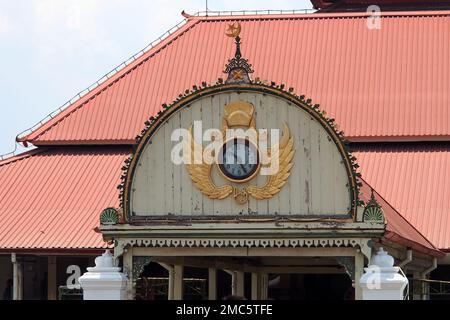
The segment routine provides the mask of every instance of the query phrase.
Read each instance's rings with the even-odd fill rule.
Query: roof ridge
[[[28,129],[18,134],[16,138],[16,142],[29,142],[32,135],[42,129],[33,139],[37,138],[49,130],[95,97],[100,93],[104,91],[123,77],[147,61],[152,57],[174,41],[180,36],[184,34],[203,19],[183,19],[182,21],[167,31],[161,36],[143,49],[102,77],[86,89],[80,92],[61,107],[57,109],[35,125]],[[61,117],[52,123],[49,123],[57,117]],[[173,28],[177,28],[174,32],[170,33]],[[29,133],[21,137],[21,135],[29,131]],[[154,45],[151,45],[155,42],[158,42]],[[163,38],[166,33],[167,37]],[[148,47],[149,49],[145,51]]]
[[[93,150],[105,152],[101,149],[109,149],[120,150],[123,152],[127,149],[132,148],[128,145],[118,144],[116,145],[47,145],[39,146],[30,150],[28,150],[0,161],[0,167],[19,161],[27,159],[32,157],[36,155],[51,151],[70,150],[73,152],[79,152],[80,149],[85,152],[90,152]]]
[[[112,133],[112,131],[100,134],[89,132],[85,134],[80,132],[76,134],[72,133],[61,133],[65,124],[69,123],[69,128],[76,127],[77,123],[76,118],[80,114],[84,117],[88,117],[93,114],[96,114],[95,109],[88,108],[96,101],[104,95],[108,96],[108,92],[122,92],[118,89],[114,89],[119,86],[121,82],[126,82],[137,74],[148,65],[152,65],[152,61],[156,60],[167,52],[171,52],[172,48],[177,48],[177,42],[184,43],[184,39],[188,38],[191,33],[196,33],[201,27],[195,28],[193,26],[204,26],[209,31],[209,24],[221,23],[223,24],[234,19],[244,21],[250,25],[257,19],[255,23],[267,21],[269,23],[278,23],[283,24],[289,20],[296,21],[301,24],[304,22],[313,21],[307,19],[314,19],[318,25],[325,21],[331,24],[346,20],[350,23],[345,25],[347,30],[347,26],[354,22],[362,22],[362,20],[354,20],[351,18],[341,18],[344,16],[367,16],[367,13],[326,13],[304,14],[291,14],[234,15],[228,16],[223,15],[219,16],[203,16],[199,15],[195,16],[185,14],[186,19],[182,20],[186,23],[176,31],[160,42],[154,47],[140,55],[135,60],[131,62],[109,78],[101,83],[91,91],[71,102],[63,109],[60,108],[58,113],[52,114],[50,119],[45,119],[24,134],[19,134],[15,141],[24,143],[29,142],[36,145],[57,144],[69,144],[70,141],[76,141],[83,140],[84,142],[105,144],[105,139],[119,140],[123,143],[132,143],[133,139],[133,132],[121,126],[120,129],[124,132]],[[417,142],[416,134],[422,140],[448,140],[449,135],[440,133],[446,132],[446,129],[440,128],[427,131],[414,129],[411,125],[407,124],[405,130],[390,130],[383,127],[379,129],[369,129],[365,131],[358,126],[353,125],[353,134],[347,130],[349,139],[359,142],[367,140],[374,141],[378,140],[382,141],[391,140],[405,140],[412,139]],[[408,12],[388,12],[384,14],[388,15],[397,16],[402,15],[406,17],[402,19],[410,20],[415,24],[414,19],[410,19],[409,16],[416,14],[431,16],[436,14],[445,15],[436,19],[441,27],[445,23],[450,15],[450,10],[446,11]],[[147,95],[145,99],[152,102],[152,106],[140,106],[139,113],[142,109],[156,111],[157,103],[164,102],[158,94],[156,99]],[[125,109],[131,108],[130,99],[123,98],[127,105],[124,105]],[[404,70],[397,70],[396,77],[406,76]],[[345,99],[350,100],[354,103],[358,102],[356,98],[338,97],[340,99]],[[103,112],[107,111],[107,106],[101,105],[99,110]],[[292,75],[287,75],[291,81],[295,82],[297,78]],[[387,41],[391,38],[384,36],[380,37],[380,41]],[[407,84],[404,90],[410,90],[414,85]],[[123,116],[124,111],[117,106],[116,110]],[[442,99],[446,97],[442,94],[439,98],[439,103],[443,104]],[[277,68],[281,70],[281,66],[278,62],[273,68]],[[361,53],[361,59],[367,58],[365,53]],[[169,88],[164,94],[173,94]],[[117,117],[110,116],[115,122],[117,125]],[[208,63],[213,63],[214,58],[209,58]],[[423,59],[419,54],[414,60]],[[324,97],[331,99],[332,95],[331,93]],[[150,87],[150,83],[144,83],[143,86]],[[376,79],[381,79],[379,74],[375,74]],[[380,98],[374,93],[372,93],[375,99]],[[418,74],[420,70],[414,71],[413,75]],[[314,27],[310,32],[316,32],[316,27]],[[94,123],[87,119],[90,125],[94,125]],[[195,50],[189,53],[190,54],[197,54]],[[102,125],[111,129],[111,125]],[[435,112],[442,113],[440,108]],[[431,18],[425,18],[425,20],[434,20]],[[257,37],[252,43],[259,40]],[[131,124],[134,130],[134,123]],[[256,29],[251,29],[254,33]],[[319,46],[324,46],[320,42]],[[212,79],[207,79],[209,83]],[[332,108],[336,108],[332,103]],[[138,118],[142,118],[141,113]],[[158,67],[164,67],[163,64]],[[283,81],[283,78],[277,81]],[[143,98],[134,98],[142,100]],[[405,103],[402,99],[401,103]],[[131,121],[127,117],[127,121]]]
[[[294,18],[303,19],[331,18],[344,17],[355,18],[372,17],[374,13],[365,11],[359,12],[323,12],[317,11],[310,13],[301,13],[301,12],[309,9],[303,9],[301,10],[255,10],[252,12],[258,12],[279,11],[279,13],[264,13],[233,15],[233,13],[242,12],[250,12],[248,11],[208,11],[208,14],[215,13],[220,13],[216,15],[199,15],[199,13],[206,13],[204,12],[199,12],[189,17],[188,19],[196,19],[205,21],[236,20],[270,19],[274,20],[285,19],[290,19]],[[380,11],[380,16],[390,17],[427,16],[445,16],[450,15],[450,10],[429,10],[419,11],[421,10],[411,11],[406,10],[404,11]],[[221,13],[232,13],[229,15],[222,15]]]
[[[38,147],[13,156],[0,161],[0,167],[19,161],[24,160],[38,154],[42,153],[51,149],[53,149],[50,147],[45,146],[41,147]]]
[[[64,119],[95,97],[99,93],[103,91],[114,83],[123,76],[129,73],[135,68],[145,62],[155,54],[159,52],[178,37],[188,31],[199,22],[230,20],[263,19],[269,19],[274,20],[298,18],[299,19],[311,19],[345,17],[364,17],[371,16],[371,13],[365,12],[338,12],[320,13],[322,12],[307,13],[310,9],[301,9],[297,10],[278,10],[224,11],[209,11],[198,12],[193,15],[186,14],[183,10],[182,14],[185,18],[177,24],[144,48],[126,60],[88,87],[77,94],[63,105],[52,112],[47,116],[36,124],[18,134],[16,138],[16,142],[26,142],[30,140],[38,138]],[[394,17],[405,16],[431,16],[450,15],[450,10],[432,10],[428,11],[394,11],[380,12],[381,16],[390,16]],[[50,126],[49,123],[56,117],[60,117],[64,112],[68,112],[61,118],[55,121]],[[72,110],[67,110],[84,99],[86,99],[79,104]],[[41,129],[43,130],[33,137],[33,135]],[[233,15],[233,13],[244,13],[239,15]],[[222,13],[229,13],[229,15],[222,15]],[[170,33],[172,29],[176,29],[174,32]],[[145,59],[141,60],[143,56],[147,56]],[[256,14],[245,14],[251,12]],[[192,23],[186,28],[190,21]]]

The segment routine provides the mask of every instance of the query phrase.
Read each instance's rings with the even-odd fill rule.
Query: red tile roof
[[[446,250],[450,250],[450,143],[444,143],[439,145],[417,144],[412,145],[404,144],[365,146],[356,146],[354,154],[357,158],[363,178],[381,194],[396,209],[413,225],[437,247]]]
[[[242,24],[243,54],[254,64],[255,76],[291,86],[320,103],[353,140],[383,140],[396,139],[445,140],[450,138],[450,120],[448,106],[450,99],[450,44],[450,12],[383,13],[382,30],[367,30],[365,14],[329,14],[191,18],[186,25],[87,95],[22,140],[40,144],[111,144],[132,143],[148,117],[156,113],[163,102],[169,102],[191,85],[217,79],[227,59],[233,55],[233,42],[223,34],[228,22],[238,18]],[[117,190],[123,160],[131,150],[120,146],[73,146],[44,147],[0,163],[0,180],[4,187],[0,192],[0,249],[80,249],[105,247],[100,235],[94,231],[100,212],[105,207],[118,205]],[[450,248],[450,238],[448,212],[449,150],[436,147],[410,150],[406,146],[395,148],[380,147],[358,147],[357,154],[364,178],[415,226],[441,248]],[[386,237],[433,251],[433,247],[384,200],[380,200],[383,204],[388,222]]]
[[[0,179],[5,187],[0,194],[0,216],[2,220],[0,227],[0,250],[31,249],[47,250],[56,249],[97,249],[106,247],[100,234],[94,231],[98,224],[100,213],[105,207],[118,207],[118,193],[117,186],[120,182],[121,168],[125,159],[131,150],[125,147],[87,147],[70,146],[49,148],[43,147],[0,163]],[[435,247],[429,242],[383,199],[376,193],[378,201],[383,207],[387,221],[386,238],[428,254],[439,255]],[[365,181],[362,189],[365,202],[370,196],[371,188]]]
[[[0,162],[0,180],[2,184],[0,191],[0,249],[33,249],[50,250],[73,249],[95,249],[106,247],[101,235],[93,230],[99,223],[100,211],[109,206],[118,206],[118,193],[117,186],[120,182],[121,167],[126,156],[131,152],[130,148],[118,147],[77,147],[40,148],[19,156]]]
[[[426,254],[430,254],[434,256],[443,256],[444,254],[440,251],[413,226],[378,193],[365,181],[362,179],[363,186],[361,186],[362,200],[367,203],[370,199],[373,190],[374,195],[377,201],[382,208],[383,209],[386,222],[386,231],[383,237],[385,239]]]
[[[243,54],[254,66],[255,76],[294,87],[297,93],[303,93],[321,105],[340,125],[350,139],[359,140],[418,139],[445,140],[450,138],[450,117],[448,105],[450,98],[450,44],[450,11],[383,13],[381,30],[367,29],[367,15],[363,13],[345,13],[211,17],[193,17],[179,30],[48,122],[21,140],[41,144],[85,143],[131,143],[148,117],[160,110],[162,103],[171,102],[180,92],[203,81],[212,82],[221,77],[224,64],[233,55],[234,43],[223,34],[230,20],[238,20],[242,23]]]
[[[448,7],[450,1],[448,0],[380,0],[310,0],[315,8],[320,9],[324,9],[329,8],[333,11],[337,10],[341,11],[350,10],[357,8],[361,10],[366,11],[368,6],[373,5],[378,5],[382,7],[397,8],[422,8],[429,9],[432,7]]]

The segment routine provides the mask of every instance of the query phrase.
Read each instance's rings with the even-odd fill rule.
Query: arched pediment
[[[134,152],[124,169],[122,203],[125,215],[130,222],[152,219],[262,219],[274,216],[289,219],[355,219],[358,200],[358,185],[356,179],[354,159],[347,151],[342,133],[337,131],[333,120],[327,118],[317,105],[274,84],[268,85],[259,81],[247,84],[225,84],[220,81],[212,86],[195,87],[169,106],[165,105],[157,117],[150,118],[140,136]],[[173,162],[174,148],[181,146],[181,140],[173,139],[175,130],[189,130],[196,121],[201,122],[202,137],[209,128],[224,133],[224,127],[254,128],[258,133],[260,129],[280,130],[279,169],[274,174],[262,175],[262,163],[251,176],[245,177],[246,170],[253,171],[250,164],[233,168],[242,174],[233,179],[232,174],[214,163],[203,168],[200,162],[193,165]],[[271,133],[267,138],[267,143],[263,148],[257,132],[256,150],[269,149],[277,144],[271,143]],[[212,141],[203,141],[198,144],[203,152]],[[216,150],[215,156],[222,151],[224,147]],[[246,150],[244,146],[237,145],[235,150],[242,148]]]

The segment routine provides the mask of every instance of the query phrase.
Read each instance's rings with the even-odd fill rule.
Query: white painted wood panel
[[[348,187],[348,178],[344,163],[336,145],[323,127],[306,112],[297,106],[291,104],[276,96],[259,93],[221,93],[202,98],[194,102],[189,106],[177,112],[160,127],[153,136],[150,143],[144,148],[135,171],[131,194],[131,209],[135,215],[142,216],[167,215],[197,216],[250,215],[271,215],[275,214],[307,216],[328,215],[346,215],[350,207],[350,193]],[[249,202],[244,205],[238,205],[232,196],[222,200],[212,200],[202,194],[193,184],[184,165],[176,165],[171,162],[171,151],[176,142],[170,141],[172,131],[177,128],[189,128],[194,120],[202,120],[203,130],[214,128],[220,129],[225,105],[230,102],[239,100],[252,103],[255,107],[256,128],[282,129],[283,123],[287,123],[294,140],[295,152],[293,168],[287,182],[279,193],[269,200],[257,200],[250,197]],[[263,185],[267,177],[259,176],[245,184],[231,183],[220,175],[213,165],[212,176],[216,185],[233,185],[241,188],[252,185]]]

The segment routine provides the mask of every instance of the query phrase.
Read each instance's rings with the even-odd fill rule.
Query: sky
[[[15,147],[15,137],[21,132],[29,128],[57,109],[76,94],[89,86],[182,20],[181,10],[191,14],[205,10],[205,0],[22,0],[18,1],[0,0],[0,155],[13,151]],[[214,11],[283,9],[290,10],[312,8],[309,0],[274,1],[270,0],[229,0],[225,1],[208,0],[208,9]]]

